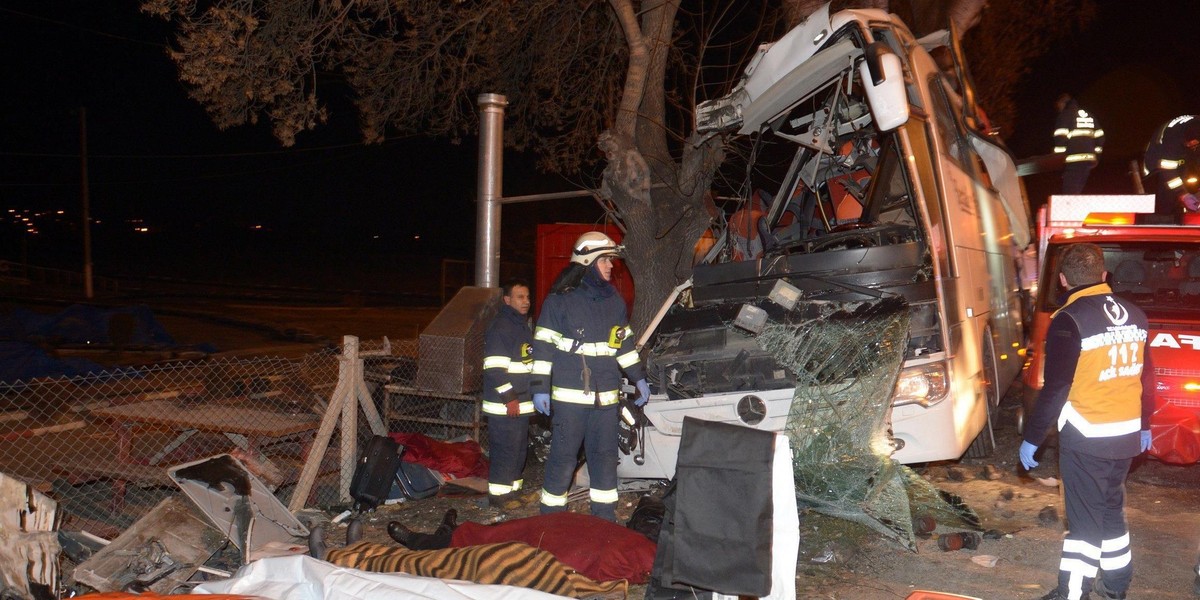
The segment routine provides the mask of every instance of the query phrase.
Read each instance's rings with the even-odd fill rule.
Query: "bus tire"
[[[993,426],[994,415],[998,413],[999,398],[998,369],[990,325],[985,329],[982,339],[981,363],[984,380],[986,420],[983,428],[967,449],[965,456],[969,458],[984,458],[992,455],[996,447]]]

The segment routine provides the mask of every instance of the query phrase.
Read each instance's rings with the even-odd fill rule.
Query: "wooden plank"
[[[205,403],[193,406],[187,406],[173,400],[157,400],[148,402],[96,409],[90,412],[94,417],[112,419],[122,422],[142,423],[167,426],[178,429],[195,429],[208,432],[231,433],[257,437],[280,437],[316,429],[321,421],[314,415],[294,415],[261,409]]]
[[[115,457],[109,458],[97,456],[81,456],[57,462],[57,470],[76,480],[85,480],[92,477],[99,477],[123,480],[143,487],[150,486],[173,486],[174,482],[170,479],[164,466],[151,466],[122,462]]]
[[[56,501],[32,488],[23,482],[0,473],[0,540],[5,540],[0,546],[0,581],[30,596],[30,584],[37,584],[56,594],[58,590],[58,559],[59,547],[56,530],[59,516]]]
[[[167,498],[109,544],[77,567],[74,573],[75,580],[102,592],[119,591],[139,577],[134,568],[135,563],[158,565],[178,564],[182,567],[149,586],[150,590],[160,594],[167,594],[186,581],[225,543],[225,537],[214,528],[183,499],[173,496]],[[160,559],[164,553],[170,562]]]

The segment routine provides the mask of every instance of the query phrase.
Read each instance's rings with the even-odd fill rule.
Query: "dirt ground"
[[[1038,519],[1048,506],[1064,514],[1057,486],[1044,484],[1037,479],[1054,477],[1056,460],[1051,448],[1032,477],[1017,475],[1017,448],[1021,440],[1012,425],[1017,398],[1010,394],[998,416],[997,451],[990,459],[966,459],[960,462],[917,466],[920,473],[939,488],[958,494],[982,517],[984,529],[1001,531],[1000,539],[984,539],[976,550],[939,551],[935,536],[921,541],[915,554],[872,536],[841,536],[839,526],[815,515],[801,514],[802,555],[796,572],[799,599],[867,600],[904,598],[917,589],[957,593],[982,598],[1039,598],[1054,585],[1063,530],[1062,519]],[[1129,598],[1192,598],[1192,583],[1200,539],[1200,467],[1176,467],[1152,461],[1137,462],[1128,482],[1127,516],[1133,544],[1134,578]],[[386,334],[396,340],[414,336],[437,312],[408,309],[295,309],[276,307],[231,307],[240,317],[282,328],[302,328],[334,341],[349,333],[369,340]],[[534,462],[526,472],[528,494],[524,504],[503,511],[487,507],[476,494],[448,492],[441,497],[386,506],[367,516],[366,538],[389,542],[384,528],[389,520],[399,520],[415,530],[432,530],[449,507],[457,509],[460,521],[492,522],[536,514],[542,466]],[[321,343],[282,342],[271,336],[193,319],[171,317],[161,319],[181,343],[210,342],[227,351],[240,353],[302,351]],[[627,518],[637,500],[637,493],[622,494],[618,516]],[[336,544],[344,533],[344,527],[330,526],[329,539]],[[989,464],[999,473],[999,479],[988,479],[984,471]],[[641,599],[645,588],[633,586],[629,597]]]

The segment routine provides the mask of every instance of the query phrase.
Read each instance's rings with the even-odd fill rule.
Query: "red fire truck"
[[[1150,327],[1148,343],[1155,384],[1155,411],[1151,419],[1152,441],[1150,455],[1166,463],[1191,464],[1200,461],[1200,225],[1134,225],[1134,213],[1153,212],[1154,196],[1054,196],[1038,215],[1040,289],[1036,292],[1028,359],[1023,375],[1026,390],[1022,416],[1030,413],[1043,382],[1043,342],[1052,314],[1061,306],[1063,290],[1058,285],[1058,257],[1068,243],[1091,242],[1103,249],[1109,284],[1117,295],[1130,299],[1148,314]]]

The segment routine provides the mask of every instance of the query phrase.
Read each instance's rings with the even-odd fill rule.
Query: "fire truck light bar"
[[[1049,220],[1051,226],[1065,226],[1089,224],[1132,224],[1132,213],[1154,213],[1154,195],[1052,195],[1049,204],[1050,209]]]

